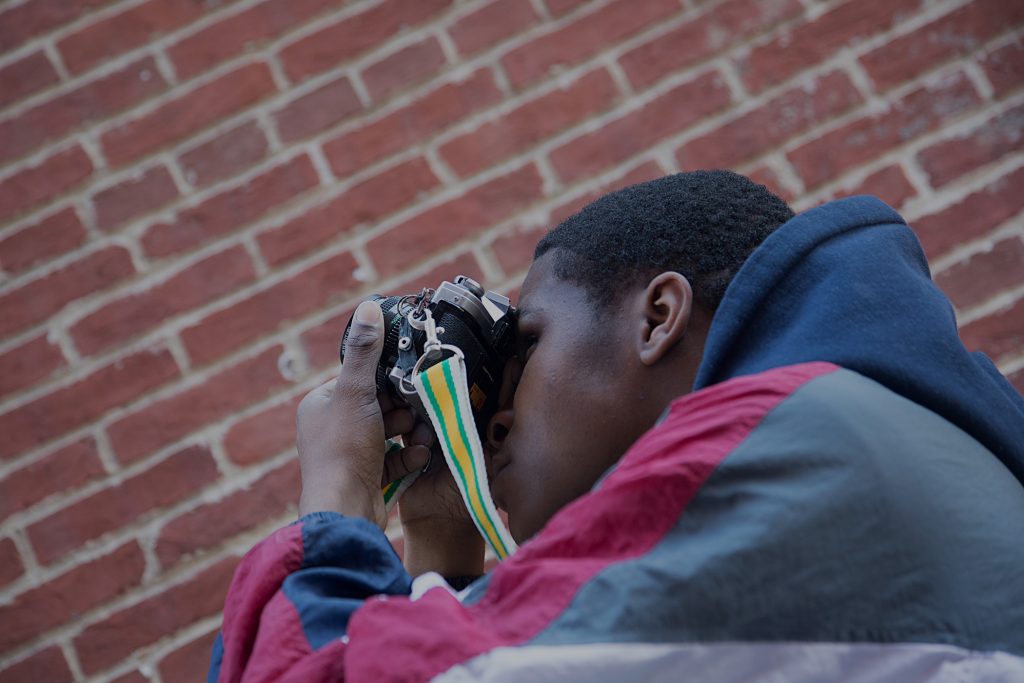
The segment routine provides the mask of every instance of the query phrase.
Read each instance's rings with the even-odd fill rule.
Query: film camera
[[[474,420],[479,434],[484,440],[487,423],[498,409],[498,398],[504,365],[515,350],[516,311],[507,297],[485,289],[471,278],[460,275],[452,282],[444,281],[435,289],[425,288],[417,294],[398,296],[373,295],[367,300],[378,301],[383,311],[385,334],[384,345],[376,374],[376,384],[379,391],[385,391],[411,407],[420,419],[429,424],[426,412],[412,382],[415,374],[453,354],[461,355],[464,359]],[[343,335],[340,352],[343,363],[351,319]]]

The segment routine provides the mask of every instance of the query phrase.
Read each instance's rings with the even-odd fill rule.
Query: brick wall
[[[298,490],[292,415],[299,397],[336,370],[338,332],[356,302],[369,292],[402,292],[463,271],[502,291],[515,291],[542,230],[607,189],[682,169],[724,165],[748,173],[803,208],[855,191],[879,194],[910,218],[925,245],[936,279],[955,303],[967,346],[988,350],[1020,389],[1024,384],[1024,4],[999,0],[129,0],[12,0],[0,9],[0,679],[179,682],[201,678],[227,583],[238,557],[260,536],[293,518]]]

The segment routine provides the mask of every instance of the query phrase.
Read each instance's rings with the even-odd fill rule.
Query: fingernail
[[[382,316],[381,308],[376,302],[370,301],[363,301],[357,308],[355,312],[354,318],[357,323],[368,326],[374,326],[381,320]]]

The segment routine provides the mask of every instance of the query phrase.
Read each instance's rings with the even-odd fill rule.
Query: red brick
[[[78,653],[83,671],[89,676],[119,662],[137,649],[146,646],[199,620],[216,614],[222,609],[225,596],[239,558],[229,557],[206,569],[193,577],[135,605],[126,608],[104,620],[88,627],[74,639],[73,644]]]
[[[162,282],[153,284],[150,288],[113,301],[82,319],[71,327],[70,332],[76,346],[83,354],[92,355],[116,345],[123,344],[142,333],[167,321],[175,316],[215,300],[254,280],[256,276],[254,266],[244,247],[235,246],[208,257],[176,273]]]
[[[651,0],[641,3],[630,0],[617,0],[557,30],[541,36],[511,51],[502,57],[501,62],[513,87],[518,89],[551,73],[555,70],[581,62],[652,25],[682,11],[680,4],[674,0]]]
[[[168,53],[174,63],[178,76],[183,79],[191,78],[226,60],[248,51],[260,48],[268,41],[276,38],[327,9],[338,6],[334,0],[267,0],[248,9],[211,24],[168,48]]]
[[[568,13],[580,6],[594,1],[592,0],[545,0],[545,4],[552,15],[558,17]]]
[[[718,72],[711,72],[676,87],[655,99],[594,131],[574,139],[551,152],[550,159],[556,171],[566,182],[573,182],[598,173],[644,151],[666,137],[682,131],[707,116],[728,106],[730,97],[726,84]]]
[[[871,36],[888,30],[919,10],[922,0],[857,0],[843,3],[819,17],[778,33],[776,38],[753,49],[739,64],[740,73],[751,91],[760,91],[771,85],[782,82],[811,65],[819,64],[844,47],[853,45]]]
[[[1006,377],[1011,384],[1019,393],[1024,394],[1024,367],[1011,374]]]
[[[180,195],[173,179],[165,166],[159,164],[139,174],[137,173],[120,183],[100,192],[93,197],[98,228],[109,231],[132,219],[160,208]]]
[[[843,71],[837,71],[821,77],[808,87],[794,87],[774,98],[761,107],[727,123],[700,137],[685,144],[676,154],[678,165],[685,169],[729,168],[761,155],[781,145],[787,140],[848,110],[862,101],[854,85]]]
[[[451,0],[386,0],[363,12],[346,18],[296,42],[281,51],[280,57],[287,75],[292,81],[298,81],[320,72],[336,67],[360,54],[383,44],[401,31],[423,23],[451,4]]]
[[[391,168],[351,188],[346,192],[328,203],[313,209],[286,224],[265,232],[258,237],[260,249],[269,264],[277,265],[309,253],[338,238],[350,234],[358,225],[371,224],[416,200],[424,193],[439,186],[440,182],[422,158],[416,158]]]
[[[110,681],[110,683],[151,683],[151,679],[145,676],[138,670],[134,670],[129,672]]]
[[[9,458],[31,448],[47,442],[73,429],[92,422],[112,408],[125,405],[178,375],[178,368],[171,354],[165,349],[141,351],[120,359],[65,387],[61,388],[0,416],[0,432],[6,436],[0,442],[0,458]]]
[[[188,681],[198,681],[205,680],[208,672],[213,645],[217,635],[217,631],[213,630],[192,640],[163,657],[158,665],[161,678],[165,683],[184,683]]]
[[[490,245],[491,250],[505,274],[512,274],[523,272],[532,264],[534,251],[538,242],[549,230],[549,226],[513,226],[497,236]]]
[[[455,255],[443,262],[438,264],[428,272],[405,279],[396,286],[394,291],[412,293],[420,291],[424,287],[436,288],[443,280],[451,281],[455,276],[462,274],[472,278],[486,287],[490,286],[485,277],[474,255],[470,252],[462,252]]]
[[[158,401],[113,423],[107,430],[116,453],[122,463],[134,462],[157,449],[172,443],[209,424],[222,420],[229,415],[264,399],[274,391],[290,384],[281,375],[277,362],[283,351],[282,347],[275,346],[254,357],[248,358],[212,376],[201,384],[184,389],[176,394]]]
[[[255,122],[248,122],[219,135],[208,141],[192,148],[181,155],[179,161],[188,182],[198,187],[204,187],[224,178],[235,175],[254,165],[266,156],[268,149],[268,143],[265,135]]]
[[[274,115],[280,138],[287,143],[311,136],[337,124],[362,110],[362,106],[348,77],[344,76],[327,83],[308,93],[297,98],[278,111]]]
[[[800,13],[803,5],[796,0],[783,0],[779,2],[764,2],[760,0],[734,0],[710,8],[707,13],[625,53],[619,60],[630,82],[638,88],[645,88],[664,77],[705,60],[747,38],[767,30],[777,23]]]
[[[339,348],[344,329],[354,312],[354,306],[347,308],[340,314],[303,332],[300,337],[305,350],[311,368],[338,367],[340,363]]]
[[[59,81],[59,77],[50,61],[42,51],[37,51],[10,64],[0,69],[0,82],[4,86],[0,91],[0,107],[5,107],[27,96]]]
[[[760,165],[746,173],[747,177],[756,183],[763,185],[768,188],[770,192],[781,198],[788,203],[792,202],[797,198],[781,180],[775,171],[770,166]]]
[[[980,98],[969,80],[960,72],[936,84],[917,89],[892,104],[888,112],[868,116],[854,121],[808,142],[787,154],[809,190],[836,178],[849,169],[870,160],[952,120],[979,104]]]
[[[367,248],[371,258],[384,278],[389,277],[473,234],[481,232],[543,197],[543,182],[536,167],[530,164],[469,190],[463,195],[421,213],[369,242]]]
[[[47,216],[0,241],[0,268],[10,273],[17,273],[66,253],[83,244],[86,238],[86,232],[73,208],[67,207],[60,211]]]
[[[66,365],[63,354],[58,346],[47,339],[45,334],[35,337],[24,343],[0,354],[0,398],[32,385],[50,376],[57,369]],[[0,498],[0,511],[4,506],[4,502]],[[0,489],[4,485],[0,481]]]
[[[582,77],[568,86],[552,91],[525,103],[498,119],[485,123],[475,130],[452,140],[440,148],[440,154],[456,172],[463,176],[471,175],[485,168],[495,165],[508,157],[526,151],[538,143],[598,113],[616,105],[620,99],[616,85],[605,68],[600,68]]]
[[[294,446],[296,441],[295,421],[298,404],[302,397],[297,396],[241,420],[230,427],[224,438],[224,446],[229,459],[239,465],[250,465],[264,460]],[[339,330],[336,341],[340,341],[341,335]]]
[[[0,540],[0,586],[5,586],[21,576],[24,572],[24,568],[18,551],[12,539],[8,537]]]
[[[946,294],[958,309],[965,309],[983,302],[1003,291],[1021,285],[1021,277],[1024,272],[1024,243],[1017,236],[997,242],[990,250],[973,254],[965,260],[957,262],[936,275],[935,282]]]
[[[438,72],[446,62],[446,58],[438,40],[433,36],[422,41],[405,47],[370,65],[362,71],[362,77],[372,98],[379,102],[398,90],[425,80],[430,76]]]
[[[30,39],[70,22],[94,8],[107,4],[113,0],[79,0],[75,2],[55,2],[51,0],[28,0],[0,13],[0,52],[6,53]]]
[[[112,16],[100,20],[60,40],[57,45],[69,70],[73,73],[79,73],[116,55],[146,44],[160,35],[191,22],[203,14],[205,4],[187,0],[150,0]]]
[[[268,473],[245,488],[232,493],[217,501],[199,506],[169,521],[160,531],[156,544],[156,553],[164,570],[174,566],[184,557],[196,552],[216,547],[286,511],[289,505],[297,505],[301,484],[297,458]]]
[[[1024,105],[1019,105],[982,124],[966,135],[937,143],[918,154],[918,160],[928,175],[933,187],[939,188],[969,172],[1024,148]]]
[[[181,332],[181,338],[193,363],[203,364],[236,350],[263,336],[273,333],[289,321],[301,317],[351,294],[358,285],[352,274],[358,265],[351,253],[345,252],[253,294],[229,308],[214,312]]]
[[[80,144],[75,146],[53,154],[38,164],[7,176],[0,181],[0,221],[5,221],[43,202],[49,202],[76,186],[90,176],[94,167]]]
[[[632,168],[623,175],[598,189],[573,198],[555,207],[551,212],[550,222],[552,227],[557,225],[600,197],[613,191],[629,186],[664,176],[665,174],[658,164],[652,161],[646,161]],[[532,262],[532,247],[529,253],[529,257]]]
[[[528,0],[497,0],[477,10],[462,17],[449,28],[449,33],[460,54],[468,56],[492,47],[536,24],[539,18]]]
[[[884,91],[922,74],[956,57],[974,52],[992,38],[1024,21],[1024,5],[997,0],[973,0],[962,7],[910,33],[888,42],[863,56],[861,60],[876,85]]]
[[[137,542],[131,541],[108,554],[90,562],[79,565],[41,586],[17,595],[12,602],[0,608],[0,618],[6,626],[0,632],[0,649],[5,651],[33,639],[59,625],[72,622],[82,614],[116,597],[127,590],[140,584],[145,566],[145,558]]]
[[[404,562],[404,536],[398,536],[391,539],[390,540],[393,549],[400,559]],[[398,508],[393,508],[394,511]]]
[[[105,471],[99,457],[95,442],[92,438],[86,438],[59,449],[28,465],[10,473],[0,482],[0,519],[32,506],[53,495],[74,490],[93,480],[104,475]]]
[[[0,161],[13,160],[49,141],[56,140],[94,121],[105,119],[166,89],[167,85],[151,57],[146,57],[124,68],[40,104],[0,124]]]
[[[1024,201],[1020,189],[1024,184],[1024,167],[998,179],[986,187],[966,197],[957,203],[938,212],[916,220],[913,226],[921,241],[930,260],[943,255],[956,246],[987,234],[999,225],[1021,212],[1024,207]]]
[[[26,531],[39,559],[43,564],[50,564],[89,541],[132,524],[155,510],[172,505],[195,495],[218,478],[217,467],[207,447],[193,446],[175,453],[159,463],[119,484],[100,491],[61,510],[29,526]]]
[[[301,155],[249,180],[243,185],[229,189],[204,201],[196,206],[180,211],[173,224],[156,224],[142,234],[141,243],[148,256],[161,257],[193,249],[216,238],[235,231],[273,209],[294,199],[303,192],[317,185],[319,180],[309,156]]]
[[[44,321],[76,299],[109,287],[133,275],[135,271],[128,252],[124,247],[111,246],[92,253],[41,278],[32,281],[17,289],[8,289],[7,293],[0,295],[0,335],[5,335]]]
[[[859,185],[843,194],[848,195],[872,195],[878,197],[890,205],[898,209],[910,198],[916,196],[916,190],[907,178],[901,167],[897,165],[891,165],[872,173],[861,181]]]
[[[1003,47],[987,55],[982,59],[981,63],[986,75],[993,86],[996,96],[1000,98],[1007,96],[1024,85],[1024,43],[1018,40]]]
[[[1017,352],[1024,346],[1024,326],[1020,325],[1024,317],[1024,298],[1018,298],[1012,303],[999,310],[972,322],[960,329],[960,336],[966,346],[972,350],[980,350],[997,360],[1002,356]]]
[[[325,143],[324,150],[336,175],[344,177],[415,144],[421,144],[446,128],[480,110],[500,101],[502,97],[489,70],[481,69],[464,81],[447,85],[419,98],[403,108]]]
[[[270,96],[276,90],[269,68],[264,63],[253,63],[241,67],[189,92],[163,104],[156,110],[142,115],[107,132],[101,138],[103,148],[110,165],[117,167],[197,133],[221,119],[236,113]]]
[[[74,680],[60,646],[52,645],[0,671],[0,678],[7,683],[38,683],[42,681],[49,683],[70,683]]]

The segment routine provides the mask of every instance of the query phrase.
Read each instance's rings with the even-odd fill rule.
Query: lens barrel
[[[381,355],[381,360],[378,364],[375,376],[378,391],[388,391],[391,386],[388,376],[388,368],[394,367],[398,360],[400,332],[402,317],[398,311],[399,303],[403,297],[397,296],[385,296],[374,294],[365,300],[379,303],[383,313],[385,334],[384,345]],[[340,360],[344,362],[346,346],[352,323],[351,317],[344,332],[340,347]],[[418,330],[415,334],[423,335]]]

